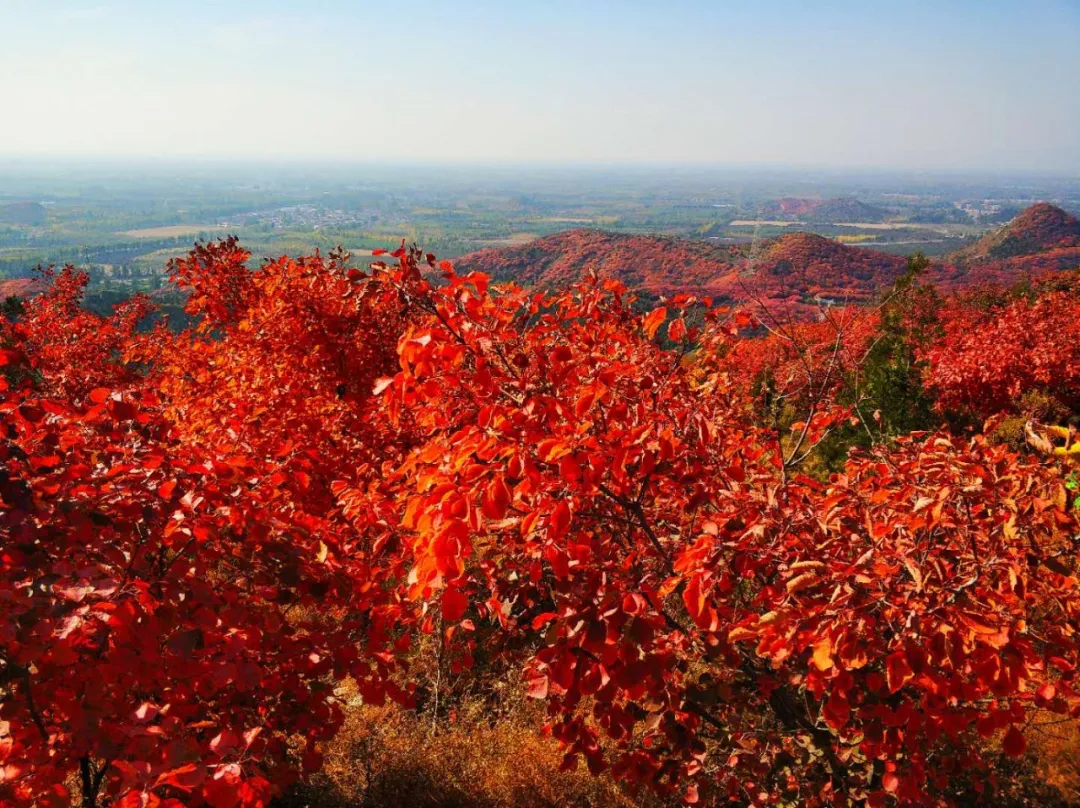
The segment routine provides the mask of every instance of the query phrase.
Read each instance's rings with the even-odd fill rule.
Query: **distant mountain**
[[[852,247],[810,233],[790,233],[752,249],[748,247],[719,247],[709,243],[658,236],[638,236],[591,230],[572,230],[550,236],[520,246],[482,250],[455,260],[458,271],[483,271],[497,280],[550,289],[565,288],[591,270],[651,297],[688,293],[736,302],[756,302],[807,317],[823,304],[867,301],[903,273],[906,263],[903,257]]]
[[[718,246],[708,242],[580,229],[559,233],[519,246],[488,249],[466,255],[455,262],[460,270],[480,270],[497,280],[550,289],[565,288],[589,271],[611,278],[648,297],[690,293],[738,303],[757,303],[802,319],[816,317],[822,305],[867,302],[894,283],[907,265],[904,257],[840,243],[815,234],[796,231],[756,245]],[[1080,267],[1080,221],[1053,205],[1039,204],[1025,210],[1008,225],[931,266],[927,279],[947,291],[988,284],[1011,285],[1020,279]]]
[[[1010,222],[972,244],[946,256],[936,271],[938,284],[947,290],[990,283],[1007,285],[1026,277],[1035,277],[1049,273],[1080,268],[1080,220],[1054,205],[1039,203],[1024,210]]]
[[[766,204],[762,209],[760,218],[799,221],[811,223],[880,223],[888,214],[887,210],[867,204],[853,198],[818,199],[784,198]]]
[[[721,247],[702,241],[694,241],[658,236],[641,236],[586,229],[577,229],[558,233],[518,246],[485,249],[456,259],[454,263],[461,270],[479,270],[500,281],[513,281],[520,285],[554,289],[565,288],[593,270],[601,277],[616,279],[632,289],[657,295],[683,292],[709,294],[719,292],[718,283],[732,272],[742,254],[735,248]]]
[[[44,206],[34,202],[20,202],[0,205],[0,224],[32,225],[37,226],[44,224],[46,220],[46,210]]]
[[[1006,225],[985,236],[976,242],[948,256],[948,260],[954,263],[966,263],[992,261],[1030,255],[1055,249],[1080,247],[1080,220],[1058,207],[1047,203],[1040,203],[1027,208]]]

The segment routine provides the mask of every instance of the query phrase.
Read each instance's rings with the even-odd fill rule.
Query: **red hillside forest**
[[[928,806],[1020,804],[1076,762],[1054,762],[1080,717],[1080,502],[1072,458],[1080,394],[1080,234],[1063,213],[1044,205],[978,245],[938,263],[882,255],[799,233],[762,246],[755,256],[702,244],[578,231],[451,264],[407,246],[360,270],[341,252],[255,263],[235,238],[203,244],[168,268],[172,284],[185,295],[190,327],[146,326],[154,301],[138,295],[103,318],[80,306],[88,277],[70,267],[48,273],[41,293],[8,300],[0,335],[0,806],[251,807],[289,799],[335,771],[354,706],[414,717],[423,732],[442,733],[479,704],[487,733],[523,701],[537,749],[551,750],[566,777],[597,778],[634,805]]]

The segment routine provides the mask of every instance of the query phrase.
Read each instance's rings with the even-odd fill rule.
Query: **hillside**
[[[497,280],[544,288],[564,288],[591,270],[651,296],[689,293],[742,302],[757,300],[771,307],[807,307],[816,311],[818,298],[830,301],[864,301],[892,283],[905,267],[905,258],[846,245],[809,233],[788,233],[755,249],[719,247],[708,243],[655,236],[638,236],[591,230],[575,230],[557,234],[517,247],[484,250],[464,256],[455,261],[459,271],[481,270]]]
[[[47,288],[47,284],[40,280],[35,278],[23,277],[24,278],[0,279],[0,302],[10,296],[27,297],[39,294]]]
[[[21,202],[8,204],[0,204],[0,224],[32,225],[36,226],[44,224],[46,220],[46,209],[38,203],[32,202]]]
[[[520,285],[554,289],[567,287],[590,271],[596,271],[600,277],[619,280],[630,288],[656,295],[682,292],[703,293],[719,293],[722,280],[732,273],[742,255],[734,248],[719,247],[703,241],[691,241],[659,236],[641,236],[586,229],[576,229],[551,235],[521,246],[485,249],[459,258],[454,263],[460,271],[480,270],[500,281],[513,281]]]
[[[867,300],[877,291],[892,284],[904,270],[907,262],[903,257],[845,245],[816,234],[799,232],[784,235],[769,243],[764,251],[745,262],[749,277],[774,294],[784,292],[802,297],[857,301]]]
[[[1080,220],[1058,207],[1044,202],[1027,208],[1007,224],[966,247],[947,256],[937,272],[939,282],[946,290],[988,283],[1010,284],[1021,278],[1041,275],[1046,273],[1080,268]]]
[[[1026,209],[1006,225],[983,237],[973,244],[951,254],[948,258],[953,263],[973,263],[1007,259],[1063,248],[1080,247],[1080,220],[1058,207],[1047,203],[1038,203]]]
[[[458,269],[483,271],[495,279],[544,288],[564,288],[592,270],[602,277],[615,279],[650,297],[688,292],[738,302],[755,300],[804,318],[813,316],[821,303],[866,302],[893,283],[906,267],[905,257],[844,244],[807,232],[788,233],[759,245],[722,247],[710,243],[659,236],[629,235],[596,230],[578,229],[555,234],[520,246],[482,250],[456,259]],[[1041,203],[1027,209],[1006,226],[931,266],[928,278],[947,292],[990,283],[1009,285],[1021,278],[1080,267],[1080,221],[1059,208]],[[783,200],[789,213],[795,213],[794,200]]]

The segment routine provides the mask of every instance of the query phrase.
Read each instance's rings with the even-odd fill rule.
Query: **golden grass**
[[[324,757],[321,771],[281,800],[282,808],[538,808],[561,806],[588,808],[660,808],[647,794],[630,797],[609,775],[591,776],[584,764],[571,773],[558,771],[564,757],[557,743],[541,731],[547,716],[542,706],[491,669],[481,691],[444,693],[448,697],[437,717],[431,711],[434,702],[424,698],[416,712],[395,705],[377,706],[363,704],[351,679],[334,689],[345,708],[345,723],[333,741],[321,747]],[[436,662],[429,637],[414,658],[413,676],[433,684]],[[455,680],[449,690],[468,689],[472,671]]]
[[[536,711],[524,711],[492,723],[475,714],[432,722],[430,717],[393,707],[350,706],[346,722],[337,738],[326,749],[322,772],[290,796],[287,804],[315,808],[463,808],[540,808],[544,806],[580,806],[584,808],[630,808],[651,803],[627,796],[609,777],[592,777],[583,765],[576,772],[559,772],[562,755],[553,741],[541,735]]]

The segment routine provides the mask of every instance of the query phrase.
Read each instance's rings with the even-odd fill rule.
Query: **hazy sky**
[[[142,0],[0,0],[0,154],[275,157],[372,160],[562,162],[699,162],[931,168],[1003,168],[1080,171],[1080,0],[788,2],[704,0],[501,0],[380,0]]]

